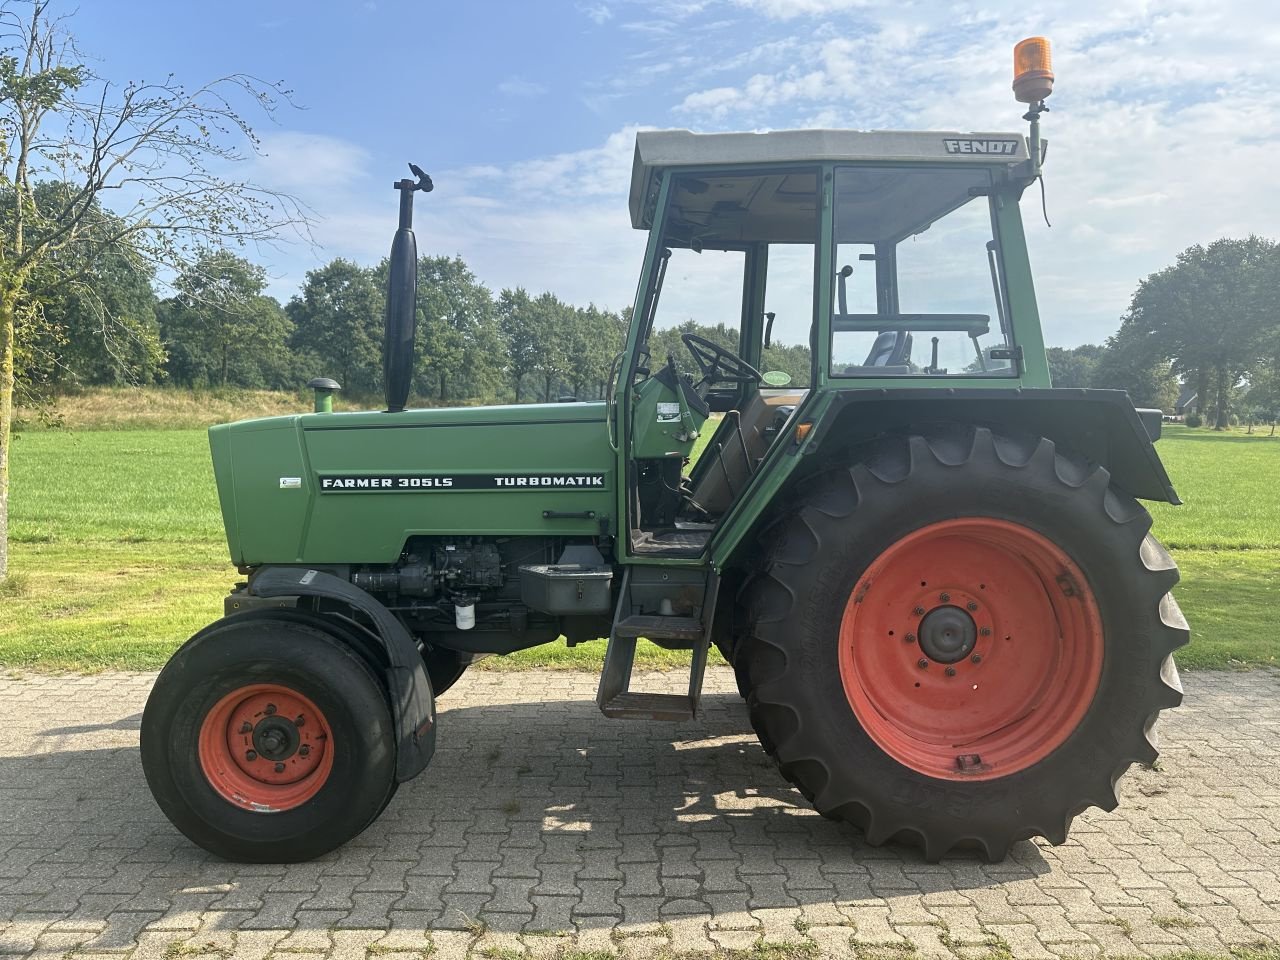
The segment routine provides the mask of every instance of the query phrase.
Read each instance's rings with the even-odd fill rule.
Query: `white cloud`
[[[316,188],[347,184],[365,174],[371,156],[364,148],[333,136],[293,131],[273,131],[262,136],[260,154],[252,159],[252,179],[270,187],[305,196]]]
[[[548,92],[546,87],[542,85],[519,76],[512,76],[499,83],[497,90],[504,95],[520,98],[538,98]]]
[[[613,14],[606,2],[595,3],[579,4],[578,10],[589,19],[598,26],[603,25],[613,18]]]

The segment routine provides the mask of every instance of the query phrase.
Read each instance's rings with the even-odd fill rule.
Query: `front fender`
[[[280,566],[262,568],[251,579],[248,592],[257,597],[310,596],[338,600],[367,615],[373,623],[387,656],[386,680],[396,726],[397,746],[397,782],[404,782],[418,775],[428,764],[434,752],[436,733],[433,691],[415,642],[403,625],[384,606],[368,593],[331,574],[313,569]]]

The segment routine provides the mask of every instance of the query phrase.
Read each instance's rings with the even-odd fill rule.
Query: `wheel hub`
[[[278,716],[269,716],[258,722],[253,731],[253,742],[256,752],[267,761],[285,761],[295,754],[300,744],[299,731],[293,722]]]
[[[926,656],[933,661],[945,664],[955,663],[967,657],[976,645],[978,632],[973,619],[966,611],[953,605],[943,605],[935,608],[922,619],[918,628],[919,646]]]

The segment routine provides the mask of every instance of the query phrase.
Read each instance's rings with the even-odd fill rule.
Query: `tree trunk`
[[[1215,429],[1224,430],[1229,426],[1228,415],[1228,395],[1227,377],[1225,365],[1219,365],[1216,371],[1216,416]]]
[[[228,347],[225,343],[222,345],[221,360],[221,373],[220,382],[221,386],[225,387],[227,382],[228,366]]]
[[[443,404],[446,400],[447,384],[447,377],[443,370],[440,374],[440,384],[439,399]]]
[[[7,292],[0,300],[0,583],[6,579],[8,570],[8,515],[9,493],[9,452],[12,433],[13,401],[15,378],[15,295]]]
[[[548,374],[545,378],[544,402],[551,402],[552,380],[552,376]]]
[[[1201,418],[1206,423],[1209,415],[1209,372],[1207,367],[1202,367],[1196,370],[1196,384],[1197,394],[1195,402],[1197,413]]]
[[[523,374],[517,373],[514,378],[515,396],[515,403],[518,404],[521,402],[521,389]]]

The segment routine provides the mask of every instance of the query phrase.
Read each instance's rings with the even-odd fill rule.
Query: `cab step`
[[[708,572],[699,617],[682,617],[631,613],[631,586],[632,568],[628,567],[624,573],[614,625],[610,635],[605,661],[597,696],[597,703],[604,715],[611,718],[681,721],[694,719],[698,707],[710,643],[710,631],[720,579],[714,572]],[[686,694],[667,694],[630,691],[630,685],[637,642],[640,637],[652,640],[673,640],[690,643],[692,648],[688,687]]]
[[[704,633],[702,621],[696,618],[653,615],[632,615],[614,625],[613,635],[622,638],[669,639],[687,641],[698,641]]]

